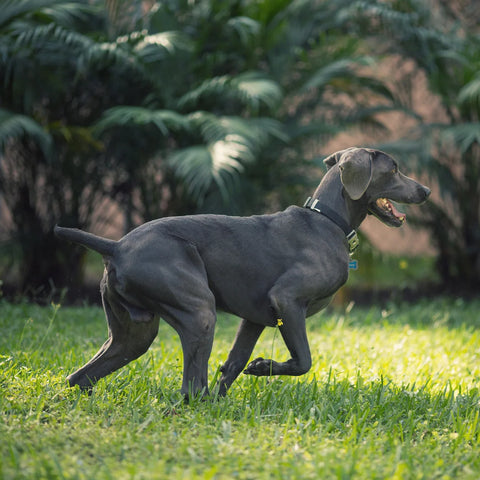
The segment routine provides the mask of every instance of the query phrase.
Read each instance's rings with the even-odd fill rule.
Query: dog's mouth
[[[394,205],[389,199],[385,198],[379,198],[375,201],[369,205],[369,213],[374,215],[385,224],[396,227],[399,227],[405,223],[406,217],[404,213],[398,211]]]

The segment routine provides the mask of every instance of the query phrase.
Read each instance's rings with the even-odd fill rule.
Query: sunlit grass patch
[[[179,392],[182,372],[182,350],[175,332],[162,322],[157,339],[147,354],[99,382],[90,397],[66,386],[65,377],[92,357],[108,335],[102,310],[95,308],[42,307],[0,303],[0,403],[2,418],[0,425],[0,478],[139,478],[307,478],[393,478],[478,478],[480,474],[479,316],[480,302],[438,300],[416,304],[328,311],[309,319],[308,328],[314,366],[309,374],[299,377],[258,378],[241,375],[226,398],[185,404]],[[239,320],[220,314],[210,366],[211,381],[228,354]],[[263,333],[253,355],[287,360],[288,354],[280,335],[270,328]]]

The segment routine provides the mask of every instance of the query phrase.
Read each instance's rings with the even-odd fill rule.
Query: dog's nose
[[[431,191],[428,187],[424,187],[424,191],[425,199],[426,199],[430,196],[431,192]]]

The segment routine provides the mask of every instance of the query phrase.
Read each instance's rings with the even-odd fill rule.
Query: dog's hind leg
[[[183,353],[183,379],[181,391],[184,396],[188,399],[190,395],[208,395],[208,362],[212,348],[214,337],[214,332],[216,320],[216,314],[213,302],[212,305],[205,305],[196,309],[195,312],[178,311],[173,315],[169,315],[175,319],[167,320],[175,329],[179,335],[181,341]]]
[[[224,365],[221,368],[222,375],[218,383],[218,394],[224,396],[228,389],[245,367],[256,343],[265,326],[251,322],[247,320],[242,320],[236,335],[233,346]]]
[[[81,389],[89,389],[101,378],[115,371],[145,353],[157,335],[159,321],[156,317],[147,322],[140,322],[132,320],[127,310],[118,301],[106,298],[104,293],[103,302],[109,330],[109,338],[91,360],[67,378],[71,386],[79,385]]]

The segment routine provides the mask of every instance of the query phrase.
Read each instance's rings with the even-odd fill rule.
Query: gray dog
[[[396,162],[384,152],[365,148],[350,148],[331,155],[324,162],[330,168],[313,194],[302,207],[292,206],[279,213],[247,217],[233,217],[218,215],[202,215],[157,219],[136,228],[117,242],[74,229],[55,227],[56,236],[81,244],[102,254],[106,266],[100,289],[109,329],[109,338],[93,358],[68,378],[70,385],[88,389],[97,381],[145,353],[157,335],[160,316],[176,330],[181,340],[184,360],[182,391],[183,395],[208,393],[208,361],[212,348],[217,308],[243,318],[226,363],[221,368],[218,393],[223,395],[241,372],[256,376],[279,375],[302,375],[311,368],[311,357],[304,319],[327,306],[334,294],[347,280],[349,257],[358,243],[356,230],[368,213],[390,226],[402,226],[406,216],[397,211],[391,201],[418,205],[430,195],[429,189],[400,173]],[[264,327],[277,325],[292,357],[285,363],[257,357],[244,369]]]

